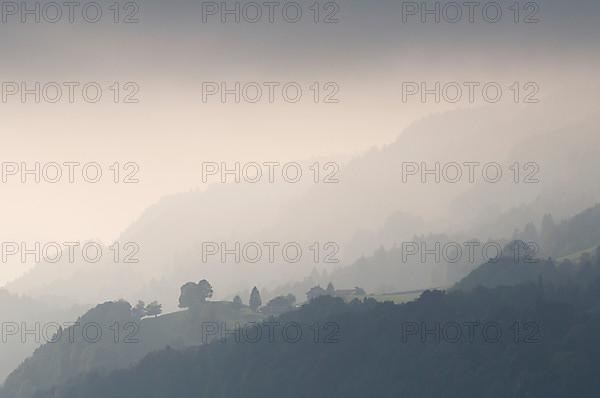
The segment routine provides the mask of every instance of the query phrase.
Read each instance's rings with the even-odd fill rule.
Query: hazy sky
[[[391,142],[409,124],[433,112],[482,103],[439,104],[402,101],[402,82],[500,82],[505,89],[515,82],[536,82],[541,86],[540,98],[570,85],[566,75],[577,79],[579,84],[597,73],[598,62],[591,50],[600,39],[597,25],[600,3],[592,1],[539,1],[536,8],[521,9],[518,20],[530,15],[540,23],[514,23],[509,1],[499,2],[504,11],[502,19],[492,25],[475,12],[475,24],[464,20],[454,23],[420,23],[418,14],[403,22],[401,1],[339,1],[336,6],[320,3],[319,23],[313,23],[312,1],[301,2],[305,14],[298,23],[288,23],[276,12],[276,23],[219,22],[219,15],[209,15],[203,23],[201,1],[138,2],[139,10],[122,5],[119,21],[133,12],[139,23],[114,23],[109,1],[101,2],[104,14],[99,23],[86,23],[76,9],[74,24],[68,23],[66,14],[58,23],[19,23],[20,15],[5,15],[0,28],[0,48],[4,57],[0,69],[4,95],[24,83],[30,88],[56,81],[65,89],[59,103],[35,103],[31,94],[21,104],[20,93],[9,95],[0,105],[2,129],[1,162],[25,162],[29,166],[51,162],[97,162],[103,170],[102,182],[90,185],[77,174],[75,183],[53,183],[19,183],[17,174],[1,185],[2,196],[0,240],[11,241],[113,239],[162,195],[204,187],[201,181],[201,162],[287,161],[322,156],[350,155]],[[286,102],[277,88],[273,104],[263,98],[259,103],[221,103],[216,95],[203,102],[203,82],[235,84],[278,82],[280,87],[294,81],[304,92],[298,103]],[[112,164],[136,163],[140,168],[121,169],[120,180],[128,172],[137,171],[138,184],[112,183]],[[94,81],[102,88],[102,98],[97,104],[84,101],[80,87]],[[78,82],[73,103],[69,103],[64,82]],[[314,83],[319,82],[319,103],[314,103]],[[140,103],[121,103],[129,93]],[[326,24],[320,21],[328,15],[340,22]],[[322,103],[328,94],[339,103]],[[120,103],[112,101],[117,90]]]

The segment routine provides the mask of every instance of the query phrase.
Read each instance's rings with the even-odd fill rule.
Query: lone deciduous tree
[[[207,298],[212,298],[213,294],[213,289],[211,285],[207,280],[203,279],[198,284],[198,292],[201,302],[205,302]]]
[[[179,308],[191,308],[194,304],[195,289],[197,285],[193,282],[189,282],[180,287]]]
[[[185,284],[181,287],[181,291],[179,299],[179,308],[191,308],[205,303],[207,298],[211,298],[213,294],[213,288],[207,280],[203,280],[198,283],[190,282]]]

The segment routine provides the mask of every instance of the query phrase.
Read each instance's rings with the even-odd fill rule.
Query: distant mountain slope
[[[595,205],[557,224],[553,220],[553,216],[545,215],[540,229],[533,226],[532,220],[521,219],[521,223],[526,223],[530,225],[512,238],[522,240],[519,254],[515,255],[515,247],[510,235],[499,239],[481,242],[472,259],[467,255],[466,242],[479,242],[475,238],[462,235],[432,235],[416,237],[405,242],[406,245],[418,244],[419,248],[416,254],[406,254],[411,248],[399,244],[388,249],[380,248],[371,255],[361,258],[349,266],[343,267],[318,278],[313,277],[309,282],[325,284],[331,281],[337,286],[360,286],[371,292],[381,291],[386,292],[409,290],[416,287],[427,288],[434,286],[449,286],[459,281],[460,288],[473,288],[479,285],[490,287],[505,285],[509,286],[526,282],[537,282],[537,277],[541,274],[550,281],[556,278],[555,260],[548,260],[562,257],[585,250],[594,255],[596,250],[589,250],[600,245],[600,205]],[[497,259],[493,249],[489,255],[494,260],[488,263],[482,248],[487,243],[503,246],[502,257]],[[442,248],[449,244],[458,244],[464,250],[456,262],[447,261],[455,256],[450,252],[444,254]],[[439,245],[438,258],[433,255],[436,244]],[[425,249],[429,249],[433,252],[423,257]],[[286,289],[295,289],[294,285],[286,285]],[[304,282],[301,287],[306,291],[307,287]],[[512,226],[513,234],[517,226]]]
[[[557,279],[557,270],[552,262],[542,261],[538,263],[516,262],[511,259],[503,258],[496,262],[490,262],[483,264],[460,281],[454,287],[455,289],[466,290],[471,290],[480,287],[492,288],[503,286],[513,286],[528,282],[535,283],[542,278],[543,281],[550,282]]]
[[[340,167],[338,184],[257,184],[216,184],[205,190],[169,196],[150,208],[120,236],[119,242],[136,242],[140,248],[138,264],[67,264],[56,273],[59,264],[41,264],[32,271],[7,287],[12,291],[36,295],[47,295],[57,291],[87,302],[98,302],[123,297],[131,300],[152,295],[163,302],[175,302],[173,294],[182,283],[201,274],[212,282],[223,297],[253,286],[273,286],[302,278],[315,266],[323,266],[307,258],[291,267],[266,262],[237,264],[202,263],[201,242],[300,242],[305,248],[317,242],[336,242],[340,247],[338,257],[344,265],[350,264],[362,255],[369,255],[380,245],[410,239],[416,233],[444,233],[485,234],[480,239],[496,236],[494,222],[509,210],[522,205],[536,206],[536,211],[543,213],[554,207],[562,214],[569,215],[600,201],[600,189],[572,159],[580,151],[588,170],[600,169],[600,160],[590,152],[600,144],[597,123],[592,119],[585,123],[562,125],[553,108],[538,107],[533,113],[522,109],[488,106],[454,111],[428,117],[408,128],[390,145],[363,153]],[[497,162],[502,165],[506,176],[501,183],[421,183],[419,176],[403,183],[402,172],[404,162],[428,163]],[[539,162],[539,184],[515,184],[508,167],[518,161],[522,165],[526,162]],[[569,135],[568,146],[560,139]],[[540,114],[549,116],[541,123]]]
[[[26,358],[43,342],[39,336],[43,327],[50,323],[61,324],[72,320],[85,311],[86,307],[78,306],[72,306],[68,304],[51,303],[45,299],[35,299],[10,294],[5,289],[0,289],[0,314],[2,314],[2,341],[0,345],[0,382]],[[26,331],[33,331],[29,335]]]

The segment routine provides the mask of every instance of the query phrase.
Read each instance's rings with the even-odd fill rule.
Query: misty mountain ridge
[[[339,183],[299,187],[214,184],[205,191],[183,193],[166,198],[150,208],[118,238],[119,242],[135,242],[140,246],[139,264],[100,264],[66,265],[65,272],[55,272],[54,264],[40,265],[26,275],[7,286],[9,290],[34,296],[51,295],[54,291],[83,302],[98,302],[129,294],[128,299],[157,298],[163,302],[174,302],[173,292],[185,281],[203,275],[213,281],[219,293],[227,297],[252,285],[266,286],[303,278],[312,268],[325,266],[310,261],[293,264],[202,264],[199,249],[201,242],[240,242],[293,241],[307,247],[315,242],[338,242],[340,264],[351,264],[360,256],[370,254],[384,242],[387,246],[410,239],[417,233],[446,232],[455,235],[469,235],[485,240],[492,236],[506,237],[506,227],[496,230],[494,223],[517,206],[531,206],[537,216],[550,212],[560,220],[600,201],[600,188],[583,175],[586,169],[600,166],[591,151],[598,142],[597,125],[590,122],[568,131],[571,138],[567,146],[558,138],[564,130],[546,130],[549,121],[539,124],[536,112],[517,111],[510,117],[502,110],[491,106],[453,111],[426,118],[404,131],[393,144],[369,151],[340,166]],[[421,184],[417,175],[408,185],[402,182],[402,163],[408,161],[431,162],[484,162],[490,158],[507,168],[515,162],[537,162],[539,184],[513,184],[510,173],[499,183]],[[410,219],[411,227],[385,227],[395,214],[405,214],[395,225]],[[584,168],[570,161],[576,155],[586,163]],[[580,185],[586,185],[587,197],[575,193]],[[463,142],[477,142],[481,144],[464,147]],[[235,281],[228,277],[232,272],[239,276]],[[94,281],[94,288],[87,288],[87,281]],[[365,234],[374,238],[355,239]],[[388,228],[389,232],[377,233],[382,228]],[[241,207],[238,199],[246,198]],[[123,279],[123,271],[131,276]]]

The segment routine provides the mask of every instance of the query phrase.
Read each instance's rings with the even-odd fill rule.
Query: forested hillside
[[[134,368],[103,375],[98,373],[86,376],[44,394],[37,394],[37,398],[121,397],[126,398],[199,397],[342,396],[349,397],[382,396],[456,397],[481,396],[502,398],[520,396],[566,397],[577,391],[577,396],[593,398],[600,384],[595,371],[600,365],[600,282],[597,278],[589,287],[565,286],[556,289],[537,286],[533,284],[507,288],[479,289],[469,293],[425,292],[416,302],[400,305],[370,301],[344,304],[337,299],[323,298],[279,319],[279,323],[297,322],[304,334],[295,344],[276,332],[272,343],[265,336],[257,342],[230,340],[184,351],[166,350],[150,355]],[[317,326],[322,329],[321,336],[313,333]]]

